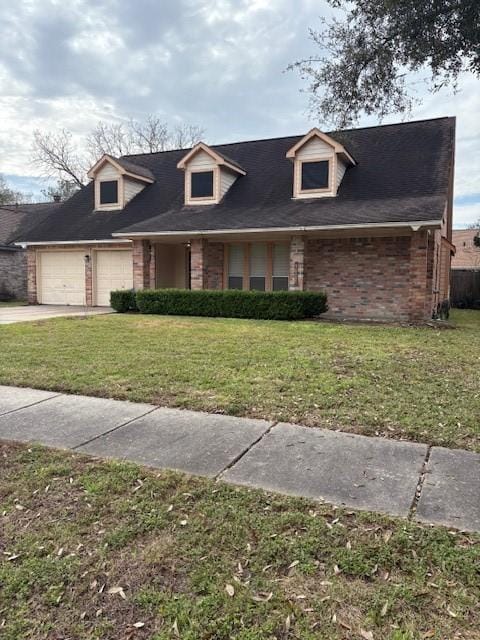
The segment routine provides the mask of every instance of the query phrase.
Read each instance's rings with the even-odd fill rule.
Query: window
[[[214,171],[205,171],[201,172],[191,172],[191,198],[213,198]]]
[[[289,260],[289,248],[287,244],[274,244],[272,254],[272,291],[284,291],[288,290]]]
[[[100,204],[118,204],[118,181],[114,180],[115,181],[104,181],[100,182]]]
[[[250,290],[265,291],[265,281],[267,257],[267,247],[265,243],[253,243],[250,248],[250,253],[249,286]]]
[[[242,289],[243,287],[244,252],[244,245],[230,245],[228,253],[228,289]]]
[[[329,161],[327,160],[320,161],[302,162],[301,167],[301,190],[304,191],[328,189],[329,185]]]

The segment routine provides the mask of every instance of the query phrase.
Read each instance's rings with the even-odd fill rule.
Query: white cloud
[[[453,218],[453,223],[455,228],[464,228],[472,224],[477,223],[480,219],[480,198],[479,202],[465,205],[454,205]]]

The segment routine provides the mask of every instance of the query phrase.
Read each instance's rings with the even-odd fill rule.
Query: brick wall
[[[150,288],[150,280],[151,276],[150,267],[151,252],[150,243],[148,240],[133,240],[133,285],[135,290]]]
[[[191,290],[208,289],[208,273],[207,266],[208,260],[207,241],[202,239],[193,239],[191,242],[190,256],[191,264]]]
[[[408,320],[411,312],[410,303],[410,237],[371,238],[314,239],[306,241],[305,279],[305,289],[310,290],[323,290],[327,291],[329,310],[326,316],[344,318],[390,320]]]
[[[25,250],[2,250],[0,247],[0,297],[2,294],[12,296],[17,299],[22,300],[26,299],[27,295],[27,254]]]
[[[224,244],[222,243],[209,242],[207,246],[207,263],[206,267],[207,271],[207,288],[220,290],[223,289],[224,263]]]

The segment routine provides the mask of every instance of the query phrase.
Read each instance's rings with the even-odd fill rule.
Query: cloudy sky
[[[37,129],[54,131],[65,126],[79,139],[100,120],[119,121],[132,117],[140,119],[149,113],[158,114],[172,124],[184,122],[199,124],[206,129],[206,142],[213,143],[305,133],[313,125],[330,128],[307,113],[307,96],[300,91],[304,85],[296,74],[283,72],[289,63],[316,51],[308,37],[308,27],[320,27],[319,18],[332,12],[323,0],[82,0],[18,0],[14,3],[0,2],[0,171],[14,187],[37,194],[44,184],[31,160],[32,131]],[[425,92],[420,83],[415,85],[423,102],[411,113],[411,119],[457,115],[457,140],[455,226],[461,227],[480,218],[480,81],[466,74],[461,80],[457,95],[447,90],[433,96]],[[364,118],[359,125],[377,124],[374,118]],[[385,122],[399,121],[398,115]]]

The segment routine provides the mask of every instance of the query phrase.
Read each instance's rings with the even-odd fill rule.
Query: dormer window
[[[200,142],[187,153],[176,166],[185,172],[185,205],[207,205],[218,204],[223,198],[239,176],[247,174],[235,161],[228,158],[217,151]]]
[[[113,180],[109,181],[100,181],[100,199],[99,201],[101,205],[112,204],[118,204],[118,180]]]
[[[317,161],[301,161],[301,191],[305,193],[307,191],[314,192],[325,190],[329,188],[330,160],[321,160]]]
[[[191,171],[191,183],[190,196],[192,199],[199,198],[203,199],[208,198],[214,199],[214,170],[209,171]]]
[[[356,164],[354,159],[342,145],[332,138],[315,128],[300,140],[287,152],[286,157],[293,161],[293,198],[297,199],[304,198],[329,197],[336,196],[337,192],[347,168]]]
[[[145,167],[135,164],[123,158],[114,158],[106,154],[88,171],[88,177],[94,181],[94,199],[93,208],[98,211],[111,211],[123,209],[127,203],[131,200],[147,186],[155,181],[154,177],[150,170]]]

